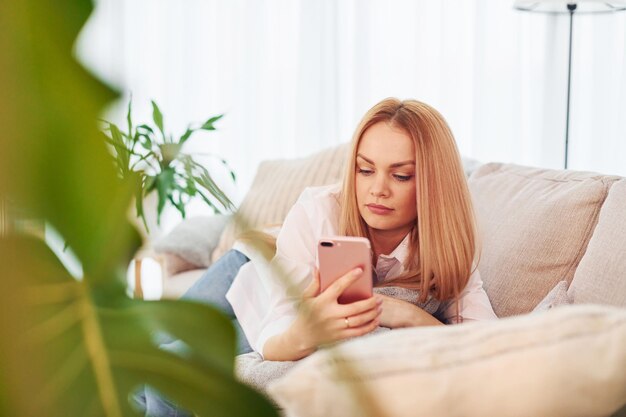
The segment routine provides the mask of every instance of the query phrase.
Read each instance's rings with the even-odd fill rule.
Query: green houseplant
[[[106,105],[118,97],[118,93],[95,78],[72,58],[73,42],[94,8],[90,0],[75,0],[53,3],[28,0],[0,3],[0,46],[4,52],[0,65],[0,126],[0,198],[16,203],[34,218],[41,219],[56,230],[82,265],[82,276],[74,278],[42,239],[11,229],[0,236],[1,283],[0,302],[0,415],[61,417],[74,416],[139,416],[129,399],[137,389],[147,383],[198,415],[231,416],[277,416],[276,411],[264,396],[238,382],[234,376],[235,333],[229,320],[212,307],[187,301],[141,301],[127,298],[125,270],[141,239],[125,217],[141,178],[137,172],[119,179],[96,121]],[[155,335],[167,334],[183,341],[188,348],[184,355],[162,350]]]
[[[124,180],[131,175],[138,174],[140,178],[135,196],[136,212],[138,218],[142,219],[146,232],[150,232],[146,219],[143,202],[149,194],[156,193],[157,197],[156,217],[158,225],[166,204],[170,203],[179,211],[183,218],[186,216],[185,206],[193,197],[198,196],[217,213],[221,212],[220,208],[232,211],[234,207],[231,201],[215,182],[207,169],[195,160],[193,155],[183,152],[184,145],[197,130],[215,131],[214,125],[223,115],[213,116],[197,126],[189,125],[183,134],[177,138],[165,131],[163,114],[155,101],[151,101],[152,107],[153,125],[144,124],[134,125],[132,118],[132,98],[129,102],[126,119],[127,129],[123,130],[113,123],[105,121],[108,142],[111,146],[119,176]],[[224,159],[219,160],[228,170],[233,181],[237,178]]]

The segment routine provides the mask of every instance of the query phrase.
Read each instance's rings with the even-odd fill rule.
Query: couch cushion
[[[490,163],[481,167],[470,178],[469,183],[475,206],[482,246],[482,252],[479,267],[486,291],[497,315],[501,317],[530,312],[560,280],[571,282],[576,268],[585,250],[597,221],[597,217],[611,184],[619,178],[586,172],[540,169],[507,164]]]
[[[302,361],[287,374],[267,387],[269,393],[289,416],[338,416],[379,415],[399,417],[408,416],[520,417],[553,416],[607,416],[626,404],[626,311],[612,306],[567,306],[542,313],[517,317],[494,322],[476,322],[452,326],[403,329],[349,341],[332,350],[323,350]]]
[[[576,271],[568,293],[575,303],[600,303],[626,307],[626,178],[614,183],[600,212],[598,223],[593,233],[586,251]]]
[[[288,212],[303,190],[308,186],[325,185],[340,181],[342,177],[349,147],[347,143],[315,154],[306,158],[265,161],[260,164],[251,187],[238,209],[237,215],[245,221],[250,228],[255,228],[273,225],[282,223]],[[218,246],[214,251],[212,256],[213,262],[231,248],[237,236],[245,229],[235,221],[231,221],[226,227],[220,238]]]

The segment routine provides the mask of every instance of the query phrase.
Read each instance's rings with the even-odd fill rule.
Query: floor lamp
[[[516,0],[514,4],[515,9],[523,11],[553,14],[569,14],[569,40],[568,63],[567,86],[566,120],[565,137],[565,144],[564,167],[568,169],[569,130],[570,110],[571,83],[573,18],[574,14],[587,13],[609,13],[626,10],[626,0],[615,0],[611,1],[593,0]]]

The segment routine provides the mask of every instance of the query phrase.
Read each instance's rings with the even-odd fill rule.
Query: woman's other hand
[[[380,317],[380,325],[384,327],[392,328],[410,327],[436,325],[442,325],[442,323],[424,310],[411,303],[380,294],[376,296],[382,298],[382,313]]]

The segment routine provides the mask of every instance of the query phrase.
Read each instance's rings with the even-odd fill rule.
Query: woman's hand
[[[427,312],[411,303],[391,297],[379,294],[378,296],[383,300],[382,305],[382,313],[380,317],[380,325],[384,327],[394,328],[439,325],[443,324]]]
[[[314,278],[303,294],[303,299],[300,306],[296,320],[284,334],[268,339],[264,349],[265,358],[271,360],[297,360],[310,354],[320,345],[366,334],[374,330],[379,324],[379,317],[382,311],[381,307],[382,299],[377,295],[367,299],[347,304],[339,304],[337,300],[344,290],[359,278],[363,272],[361,268],[356,268],[338,279],[320,294],[319,272],[314,270]]]
[[[363,272],[362,268],[356,268],[338,279],[323,292],[319,293],[320,287],[319,272],[314,269],[314,278],[303,294],[303,300],[300,306],[298,317],[294,323],[305,346],[312,347],[366,334],[375,329],[379,323],[378,319],[382,311],[380,307],[382,300],[377,296],[348,304],[338,304],[338,297],[354,282],[359,279]]]

